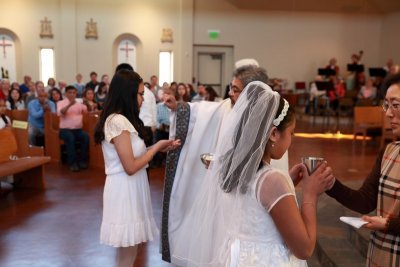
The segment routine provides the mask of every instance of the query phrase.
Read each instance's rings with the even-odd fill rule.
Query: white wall
[[[365,53],[362,62],[368,66],[381,65],[380,57],[381,45],[380,41],[382,20],[381,16],[365,16],[318,13],[273,12],[250,10],[239,10],[227,1],[201,0],[195,0],[195,17],[194,40],[195,44],[233,45],[235,60],[247,57],[256,58],[262,66],[266,67],[270,77],[277,77],[286,78],[290,81],[311,80],[317,73],[317,68],[325,66],[333,55],[337,58],[343,75],[347,63],[349,63],[351,54],[363,49]],[[221,31],[219,40],[209,40],[207,33],[207,29],[217,29]]]
[[[56,76],[58,80],[62,79],[73,83],[76,72],[81,72],[87,82],[90,71],[96,71],[100,77],[103,74],[113,74],[116,60],[112,49],[115,39],[122,34],[128,33],[136,36],[140,41],[141,50],[138,54],[137,71],[143,76],[144,80],[148,80],[152,74],[158,75],[158,60],[159,52],[163,50],[172,50],[174,54],[175,79],[185,81],[191,81],[191,68],[186,68],[192,64],[192,12],[193,8],[191,0],[162,0],[129,0],[29,0],[0,0],[2,11],[0,18],[0,28],[11,30],[18,37],[20,45],[20,59],[17,63],[17,80],[22,81],[23,75],[30,74],[34,80],[39,80],[39,47],[54,47],[56,54]],[[46,15],[52,22],[54,38],[39,38],[40,22]],[[98,39],[85,39],[85,33],[86,23],[91,17],[97,23]],[[163,28],[171,28],[173,32],[174,43],[161,43],[161,33]]]
[[[400,20],[400,13],[394,13],[384,17],[382,27],[382,33],[380,41],[381,41],[381,61],[383,65],[389,58],[393,59],[395,63],[400,64],[400,36],[399,32]]]
[[[99,74],[113,74],[116,60],[112,48],[117,37],[126,33],[133,34],[141,41],[138,50],[137,70],[147,81],[152,74],[158,74],[158,52],[164,50],[172,50],[174,54],[174,79],[178,81],[190,82],[193,75],[193,45],[230,45],[234,47],[234,60],[246,57],[256,58],[262,66],[266,67],[270,77],[286,78],[291,82],[302,80],[311,80],[316,74],[317,67],[324,67],[333,55],[337,58],[343,75],[351,54],[362,49],[366,52],[362,62],[368,66],[381,66],[391,54],[400,63],[400,53],[398,49],[400,40],[396,27],[400,22],[400,14],[382,16],[374,15],[354,15],[319,13],[274,12],[251,10],[239,10],[226,0],[45,0],[0,0],[2,11],[0,18],[0,28],[11,30],[18,38],[17,78],[21,81],[24,74],[31,74],[35,81],[39,78],[39,47],[54,47],[56,52],[56,78],[73,82],[76,72],[82,72],[86,81],[92,69]],[[51,20],[54,35],[54,39],[43,39],[39,37],[40,21],[46,16]],[[99,39],[85,39],[85,26],[91,17],[97,23]],[[162,28],[172,28],[174,43],[160,43]],[[220,29],[220,38],[216,40],[209,39],[207,29]]]

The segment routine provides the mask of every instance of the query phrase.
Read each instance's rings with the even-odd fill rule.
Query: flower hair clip
[[[273,120],[273,125],[276,127],[278,127],[280,123],[284,118],[287,114],[287,112],[289,108],[289,104],[286,99],[282,99],[284,100],[284,106],[280,114],[277,118]]]

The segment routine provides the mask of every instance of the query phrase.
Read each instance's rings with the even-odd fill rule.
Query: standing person
[[[135,72],[123,69],[115,74],[111,81],[109,93],[98,123],[95,129],[95,142],[102,145],[105,164],[106,179],[103,197],[103,216],[100,235],[100,242],[117,248],[117,267],[127,266],[132,267],[137,253],[138,244],[152,240],[157,233],[157,227],[153,216],[146,166],[157,152],[172,149],[179,144],[180,141],[164,140],[147,149],[143,140],[146,133],[143,122],[139,119],[139,111],[143,101],[144,87],[142,78]]]
[[[362,227],[372,230],[370,237],[366,266],[370,267],[385,266],[400,266],[400,203],[399,201],[400,193],[398,189],[400,186],[400,144],[398,141],[387,144],[387,147],[378,154],[375,164],[370,173],[358,190],[352,189],[344,185],[338,179],[334,184],[326,193],[348,208],[360,213],[367,214],[376,210],[376,215],[361,217],[368,223]],[[388,81],[388,87],[384,101],[382,106],[386,116],[390,121],[391,128],[394,136],[400,139],[400,74],[397,74]]]
[[[152,75],[150,78],[150,87],[148,87],[150,91],[154,94],[157,103],[161,101],[161,97],[159,96],[163,93],[158,92],[162,89],[160,88],[158,81],[159,81],[157,76],[156,75]]]
[[[186,217],[198,193],[198,189],[204,181],[206,170],[198,157],[204,153],[213,153],[219,141],[223,126],[223,122],[235,104],[239,96],[247,84],[253,81],[262,81],[265,83],[269,80],[265,69],[252,64],[253,65],[243,65],[234,71],[230,87],[229,99],[219,102],[213,102],[203,101],[196,103],[177,102],[173,95],[169,95],[165,97],[164,102],[171,110],[170,139],[177,138],[181,141],[182,147],[168,153],[166,163],[166,172],[164,186],[161,234],[162,258],[166,261],[170,261],[170,248],[174,249],[176,238],[176,234],[180,232],[182,220]],[[287,152],[283,158],[277,161],[273,161],[272,165],[280,168],[286,170],[288,169]]]
[[[144,87],[144,100],[141,107],[139,116],[142,121],[143,121],[147,135],[146,133],[147,138],[145,140],[146,146],[151,146],[153,143],[154,134],[156,129],[156,120],[157,114],[156,99],[153,93],[146,87]]]
[[[324,68],[326,69],[334,71],[334,74],[330,76],[340,77],[339,72],[339,66],[337,64],[337,59],[333,57],[333,58],[330,59],[328,65]],[[328,76],[327,78],[329,78]]]
[[[192,208],[182,225],[183,229],[179,234],[175,252],[172,250],[172,262],[181,266],[308,266],[304,260],[312,255],[316,241],[316,208],[319,195],[332,185],[334,180],[331,168],[324,163],[317,168],[312,175],[308,175],[306,167],[302,164],[295,165],[288,173],[270,166],[271,160],[281,158],[290,145],[295,126],[295,113],[286,100],[264,83],[256,81],[247,85],[224,122],[223,131],[212,162]],[[303,180],[303,198],[298,207],[293,181],[298,181]]]
[[[71,85],[66,87],[65,98],[62,100],[57,102],[57,113],[60,117],[60,126],[59,137],[64,140],[67,153],[67,162],[71,171],[76,172],[82,169],[88,169],[88,155],[89,137],[87,133],[82,129],[83,125],[83,114],[87,112],[87,109],[85,105],[76,101],[77,89]],[[80,145],[79,156],[77,152],[76,145],[78,140]]]
[[[47,98],[47,93],[45,92],[44,87],[38,91],[38,96],[34,99],[29,102],[28,107],[28,118],[29,126],[28,130],[29,142],[30,145],[39,145],[37,141],[37,137],[44,138],[44,120],[45,112],[48,111],[54,113],[56,112],[56,108],[55,103]],[[39,144],[42,145],[44,142]]]

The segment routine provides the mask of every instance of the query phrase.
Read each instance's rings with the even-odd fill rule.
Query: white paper
[[[358,229],[359,228],[364,225],[369,223],[358,217],[347,217],[343,216],[339,218],[341,221],[350,225]]]

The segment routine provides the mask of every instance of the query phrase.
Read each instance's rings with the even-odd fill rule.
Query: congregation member
[[[29,85],[32,81],[32,80],[31,76],[27,75],[25,75],[24,78],[24,83],[22,83],[19,87],[21,94],[22,95],[23,95],[29,92]]]
[[[157,142],[161,140],[168,140],[169,138],[170,117],[171,113],[170,109],[165,105],[163,101],[158,103],[157,104],[157,122],[155,134],[155,142]],[[161,152],[159,152],[154,156],[153,163],[153,167],[159,167],[163,165],[166,157],[165,153]],[[163,88],[162,101],[166,96],[167,98],[170,94],[174,94],[170,88]]]
[[[222,101],[222,99],[217,93],[214,89],[213,87],[209,86],[208,85],[205,89],[206,93],[205,92],[204,99],[205,101],[220,102]]]
[[[95,100],[95,94],[93,89],[89,87],[87,88],[86,88],[82,96],[84,106],[85,104],[87,108],[87,112],[90,113],[95,114],[93,113],[98,113],[98,105]]]
[[[63,100],[63,97],[61,92],[58,88],[54,88],[49,91],[49,99],[56,104],[61,100]]]
[[[199,84],[198,86],[196,95],[191,99],[191,102],[199,102],[204,100],[205,99],[206,89],[205,91],[205,86],[203,84]]]
[[[0,84],[0,99],[7,100],[10,92],[11,86],[10,88],[10,83],[8,79],[1,79]]]
[[[179,141],[165,140],[160,141],[147,149],[144,141],[146,133],[143,123],[139,117],[139,111],[144,100],[144,87],[142,78],[136,72],[121,68],[114,76],[110,84],[109,93],[98,123],[95,129],[95,142],[102,145],[105,164],[106,179],[103,197],[103,214],[100,233],[100,243],[117,248],[116,267],[132,267],[136,257],[139,244],[153,240],[157,234],[158,230],[153,215],[147,172],[146,167],[156,153],[160,151],[166,151],[179,146]]]
[[[6,110],[7,110],[6,106],[6,102],[5,100],[0,98],[0,129],[2,129],[8,126],[11,126],[11,120],[6,114]]]
[[[93,72],[90,73],[90,80],[87,84],[86,82],[85,88],[89,87],[93,89],[94,90],[96,90],[97,85],[98,87],[99,82],[97,80],[97,73],[93,71]]]
[[[11,89],[7,100],[6,103],[7,109],[10,110],[22,110],[26,108],[25,103],[22,98],[22,95],[20,90],[16,89]]]
[[[162,92],[158,92],[162,89],[159,85],[158,82],[159,81],[157,76],[156,75],[152,75],[150,78],[150,87],[148,87],[150,90],[154,95],[157,103],[161,101],[161,98]]]
[[[74,84],[73,85],[77,90],[77,97],[80,98],[81,98],[85,89],[85,84],[83,82],[83,77],[81,73],[77,73],[75,77],[76,80]]]
[[[398,189],[400,186],[400,143],[397,141],[389,144],[379,153],[376,159],[375,164],[359,189],[353,189],[346,186],[337,179],[330,190],[326,191],[327,194],[349,209],[364,214],[375,213],[372,215],[365,215],[361,218],[367,223],[362,227],[372,230],[370,237],[368,252],[366,263],[366,267],[387,266],[400,266],[400,248],[399,244],[400,236],[400,212],[399,193]],[[391,77],[387,84],[387,90],[382,107],[386,117],[390,122],[393,134],[398,140],[400,137],[400,74]]]
[[[176,248],[172,253],[172,262],[179,266],[280,266],[307,267],[306,259],[312,256],[316,244],[317,228],[316,214],[319,195],[332,186],[334,179],[331,168],[324,163],[317,168],[312,175],[308,175],[305,164],[297,164],[289,171],[283,171],[271,166],[271,159],[280,159],[290,146],[295,127],[295,115],[293,110],[285,99],[281,98],[278,92],[274,92],[267,84],[256,81],[248,84],[243,90],[225,121],[221,135],[221,139],[217,144],[216,153],[203,183],[199,188],[195,202],[182,224],[182,231],[178,232]],[[302,201],[297,202],[294,184],[302,179]]]
[[[56,88],[56,81],[55,79],[50,77],[51,78],[48,78],[47,84],[45,88],[46,92],[48,93],[54,88]]]
[[[206,153],[211,153],[215,152],[216,145],[220,140],[219,136],[222,131],[222,125],[224,120],[235,104],[240,94],[247,84],[253,81],[262,81],[265,83],[269,80],[264,68],[254,65],[239,65],[239,68],[234,71],[229,93],[230,98],[220,102],[214,102],[202,101],[198,103],[193,103],[177,102],[174,96],[170,95],[165,98],[164,102],[171,110],[170,139],[179,139],[181,142],[181,147],[168,153],[166,163],[166,170],[163,199],[161,231],[161,245],[162,259],[169,262],[171,260],[170,256],[176,245],[176,236],[181,230],[180,226],[192,205],[205,176],[206,170],[199,159],[199,155]],[[286,170],[288,169],[288,157],[286,152],[282,160],[273,161],[273,166]]]
[[[31,82],[29,87],[30,89],[30,93],[27,94],[25,99],[25,103],[27,107],[31,101],[37,98],[40,91],[41,93],[41,91],[45,92],[45,88],[43,82],[41,81],[37,81],[34,85],[33,82]]]
[[[43,87],[43,88],[38,90],[37,94],[37,98],[30,101],[28,105],[28,124],[29,122],[28,131],[28,136],[30,145],[36,146],[44,144],[43,139],[42,142],[38,142],[39,139],[43,138],[45,133],[44,130],[44,120],[45,112],[49,112],[56,113],[56,108],[55,103],[48,99],[48,96]]]
[[[190,100],[189,93],[188,95],[188,90],[185,84],[183,83],[179,83],[177,89],[175,96],[177,101],[189,102]]]
[[[98,88],[97,92],[95,94],[95,101],[97,104],[97,109],[102,111],[104,103],[106,98],[108,89],[108,85],[106,83],[102,82],[100,82]]]
[[[57,102],[57,113],[60,118],[60,125],[59,137],[64,141],[67,154],[67,162],[71,171],[76,172],[82,169],[88,169],[88,153],[89,137],[87,133],[82,130],[83,122],[83,114],[87,112],[86,106],[76,101],[77,89],[71,85],[66,87],[65,99],[61,100]],[[76,143],[79,142],[80,147],[78,156],[76,148]]]

